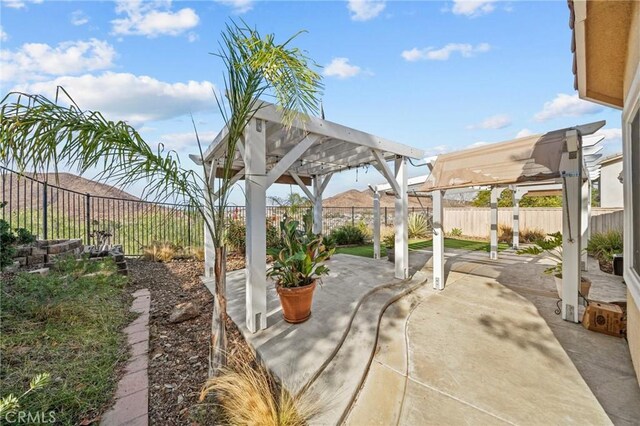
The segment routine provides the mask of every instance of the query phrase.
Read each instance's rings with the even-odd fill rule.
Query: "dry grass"
[[[190,249],[190,253],[193,258],[198,261],[204,261],[205,256],[205,252],[203,247],[191,247]]]
[[[156,241],[145,247],[144,247],[142,256],[144,260],[162,262],[166,263],[176,259],[187,259],[191,258],[200,261],[204,260],[204,247],[193,247],[183,248],[170,242],[160,242]]]
[[[308,420],[319,412],[320,406],[318,400],[312,400],[304,394],[300,396],[293,396],[282,386],[278,386],[273,379],[265,369],[252,363],[239,363],[233,368],[228,368],[222,371],[218,376],[208,380],[201,393],[200,400],[212,399],[217,410],[217,421],[223,424],[234,425],[289,426],[302,426],[307,424]]]

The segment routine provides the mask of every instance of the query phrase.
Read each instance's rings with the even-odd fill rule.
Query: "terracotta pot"
[[[311,284],[301,287],[285,288],[277,284],[276,289],[280,299],[283,310],[283,316],[286,322],[295,324],[304,322],[310,317],[313,295],[313,293],[316,287],[316,279]]]
[[[581,277],[580,293],[583,298],[588,298],[589,293],[591,285],[591,281],[585,277]],[[554,274],[554,278],[559,298],[562,299],[562,277],[555,275]]]

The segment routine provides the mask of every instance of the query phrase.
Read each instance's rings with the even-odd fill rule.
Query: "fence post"
[[[190,248],[192,244],[191,241],[191,211],[190,207],[187,207],[187,231],[188,245]]]
[[[47,207],[48,203],[48,185],[46,181],[43,184],[43,206],[42,204],[43,210],[43,239],[46,240],[48,239],[48,215],[47,211],[48,211]]]
[[[352,225],[353,227],[355,224],[355,208],[353,205],[351,208]]]
[[[86,244],[90,246],[91,224],[91,211],[90,202],[91,196],[88,192],[86,195],[85,215],[86,237]]]
[[[384,210],[384,217],[385,215],[384,220],[385,226],[388,226],[388,222],[387,207],[385,207]]]

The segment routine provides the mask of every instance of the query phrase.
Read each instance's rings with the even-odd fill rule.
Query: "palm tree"
[[[133,127],[123,121],[111,122],[98,111],[83,111],[63,88],[58,88],[54,102],[40,95],[11,92],[3,99],[0,114],[0,162],[13,162],[21,172],[28,167],[37,172],[58,171],[59,164],[74,169],[81,175],[91,168],[102,169],[98,178],[108,179],[123,187],[142,181],[148,182],[143,195],[149,199],[162,200],[172,198],[185,199],[197,209],[214,244],[216,253],[215,275],[216,285],[212,331],[210,374],[215,374],[226,362],[226,288],[225,284],[226,242],[224,211],[232,187],[231,180],[234,155],[225,155],[216,171],[202,161],[202,175],[183,167],[177,152],[165,150],[161,143],[155,151]],[[290,126],[294,119],[317,113],[322,84],[320,75],[311,68],[317,65],[302,51],[289,45],[301,32],[294,35],[283,43],[276,43],[273,33],[262,37],[256,29],[230,22],[222,33],[218,56],[225,65],[225,96],[214,95],[228,131],[226,152],[234,153],[247,124],[261,107],[260,96],[271,96],[282,110],[285,125]],[[200,159],[204,161],[202,147],[194,124]],[[66,97],[67,105],[60,105],[58,99]],[[218,193],[215,201],[209,194]]]

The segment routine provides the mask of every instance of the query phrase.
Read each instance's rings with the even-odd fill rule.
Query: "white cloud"
[[[349,64],[349,59],[342,57],[337,57],[332,60],[327,66],[326,64],[323,74],[326,76],[332,77],[336,77],[342,79],[353,77],[357,75],[361,72],[361,68],[358,66]]]
[[[116,13],[126,15],[125,18],[116,19],[111,21],[113,33],[119,35],[142,35],[151,38],[161,35],[178,35],[198,25],[199,21],[199,17],[193,9],[189,8],[183,8],[175,12],[171,11],[171,0],[157,0],[153,1],[131,0],[117,0]]]
[[[2,4],[3,6],[15,9],[21,9],[26,7],[27,3],[31,3],[38,4],[43,2],[43,0],[2,0]]]
[[[482,141],[478,141],[476,142],[471,144],[466,147],[468,149],[476,148],[490,144],[490,142]]]
[[[188,150],[193,152],[197,152],[197,139],[194,131],[188,132],[164,134],[160,136],[159,143],[162,143],[167,150],[174,150],[179,152],[181,151]],[[206,149],[216,136],[216,132],[198,132],[198,137],[204,150]]]
[[[41,94],[53,100],[57,86],[62,86],[82,109],[100,111],[111,120],[126,120],[135,125],[139,125],[148,121],[163,120],[201,111],[215,109],[216,105],[213,93],[215,87],[210,81],[189,81],[185,83],[170,83],[158,80],[148,76],[139,76],[127,73],[106,72],[98,76],[88,74],[78,77],[64,76],[53,80],[21,85],[13,88],[27,93]]]
[[[253,0],[215,0],[216,2],[232,8],[233,13],[238,14],[242,14],[252,10],[254,2]]]
[[[381,1],[373,0],[348,0],[348,9],[351,13],[351,19],[355,21],[366,21],[376,17],[386,8],[386,1],[382,0]]]
[[[533,135],[535,133],[530,130],[526,128],[522,128],[515,136],[515,138],[521,138]]]
[[[0,76],[1,81],[23,81],[33,79],[41,79],[53,76],[75,74],[104,69],[111,67],[116,54],[115,50],[109,43],[95,39],[91,39],[87,41],[71,41],[60,43],[55,47],[42,43],[25,43],[18,49],[14,51],[4,49],[0,51],[0,62],[2,69]]]
[[[561,117],[577,117],[585,115],[592,114],[602,111],[603,107],[593,103],[579,99],[578,94],[571,95],[560,93],[552,100],[545,103],[542,110],[534,115],[534,120],[541,122]]]
[[[468,129],[501,129],[511,125],[512,122],[509,116],[505,114],[499,114],[487,118],[480,123],[469,126],[468,125]]]
[[[422,48],[424,49],[415,48],[403,51],[401,56],[406,60],[412,62],[420,60],[448,60],[453,53],[458,52],[463,57],[472,57],[479,53],[484,53],[489,51],[492,47],[487,43],[481,43],[475,46],[467,43],[450,43],[439,49],[435,49],[434,47]]]
[[[0,41],[2,41],[3,42],[8,40],[9,38],[8,34],[4,31],[1,25],[0,26]]]
[[[603,128],[595,133],[593,137],[604,137],[602,144],[603,143],[607,144],[610,143],[622,143],[622,132],[621,128]]]
[[[425,154],[425,158],[437,156],[437,155],[447,153],[449,150],[449,146],[445,145],[437,145],[424,150]]]
[[[81,26],[87,24],[89,21],[89,17],[81,10],[77,10],[73,12],[72,13],[70,19],[72,24],[76,26]]]
[[[198,34],[197,34],[194,32],[189,32],[187,35],[187,40],[192,43],[193,42],[197,41],[199,38]]]
[[[494,4],[496,0],[454,0],[454,5],[452,9],[452,13],[459,15],[463,15],[469,17],[475,17],[490,13],[496,9]]]

